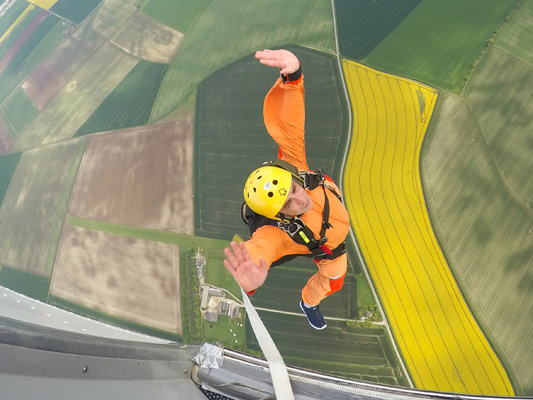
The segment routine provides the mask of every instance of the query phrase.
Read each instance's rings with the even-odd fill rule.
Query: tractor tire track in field
[[[344,189],[353,227],[372,277],[384,306],[392,330],[416,386],[425,389],[462,393],[502,395],[513,395],[513,390],[503,367],[470,312],[447,265],[433,232],[426,208],[419,175],[419,154],[423,139],[437,96],[434,90],[418,83],[379,72],[352,62],[344,61],[343,66],[354,111],[354,133],[345,172]]]

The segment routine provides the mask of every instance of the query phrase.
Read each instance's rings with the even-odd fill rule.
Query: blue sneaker
[[[319,306],[307,307],[304,304],[303,299],[300,302],[300,307],[305,314],[307,318],[309,323],[314,329],[321,330],[327,327],[327,324],[319,310]]]

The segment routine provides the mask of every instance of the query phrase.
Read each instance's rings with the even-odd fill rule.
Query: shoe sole
[[[308,316],[307,318],[307,313],[305,312],[304,307],[302,303],[302,302],[299,303],[300,307],[304,313],[305,316],[308,321],[309,325],[316,330],[322,330],[326,328],[327,327],[327,323],[322,327],[317,327],[310,322]]]

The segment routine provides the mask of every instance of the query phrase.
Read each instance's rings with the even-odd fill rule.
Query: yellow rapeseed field
[[[347,206],[356,236],[384,307],[396,340],[415,384],[418,388],[459,393],[494,395],[513,395],[513,390],[505,370],[475,321],[455,282],[432,230],[423,195],[419,171],[419,156],[422,143],[437,97],[435,90],[415,82],[380,72],[350,61],[344,61],[343,66],[352,103],[354,118],[353,136],[346,168],[344,184]]]
[[[43,9],[49,10],[57,1],[58,0],[28,0],[29,2],[34,4],[39,7]]]

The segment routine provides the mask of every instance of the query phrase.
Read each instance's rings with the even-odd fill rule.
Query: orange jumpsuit
[[[266,128],[279,147],[279,158],[290,163],[299,169],[309,171],[305,153],[305,95],[302,75],[297,81],[284,83],[279,78],[265,98],[263,111]],[[332,227],[326,230],[325,236],[329,238],[325,245],[330,249],[334,249],[344,241],[349,230],[349,218],[347,210],[339,199],[330,190],[319,187],[311,191],[307,190],[313,202],[313,208],[300,217],[314,234],[316,239],[320,240],[320,234],[324,204],[324,192],[328,197],[330,209],[329,222]],[[259,258],[264,258],[269,266],[284,256],[292,254],[311,254],[306,246],[295,243],[288,234],[276,226],[266,225],[256,230],[250,239],[245,244],[253,260],[259,265]],[[347,256],[344,254],[333,260],[315,260],[319,271],[311,277],[302,291],[302,300],[309,305],[318,305],[324,298],[342,287],[347,269]],[[326,183],[340,194],[338,187],[331,180]]]

